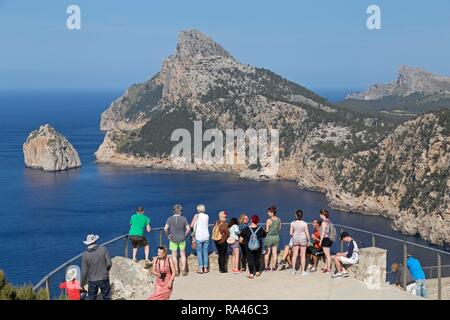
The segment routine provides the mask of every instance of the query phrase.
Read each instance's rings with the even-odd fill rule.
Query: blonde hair
[[[399,264],[397,263],[393,263],[391,266],[391,271],[393,272],[397,272],[399,268]]]
[[[246,213],[242,213],[239,217],[238,222],[239,220],[239,224],[242,224],[244,220],[245,217],[247,217],[248,219],[248,215]]]
[[[225,219],[226,217],[226,212],[222,210],[222,211],[219,212],[218,217],[219,215],[219,220]]]
[[[205,213],[206,210],[204,205],[203,204],[199,204],[197,207],[198,214],[199,213]]]

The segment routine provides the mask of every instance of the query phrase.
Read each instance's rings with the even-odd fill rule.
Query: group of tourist
[[[171,297],[175,277],[188,275],[186,254],[187,240],[191,238],[190,244],[197,257],[197,273],[204,274],[210,272],[209,251],[210,240],[214,241],[218,256],[219,273],[227,273],[227,255],[231,252],[231,272],[239,273],[248,271],[247,278],[252,279],[261,275],[263,271],[283,270],[290,267],[294,276],[299,269],[301,276],[307,276],[309,272],[316,272],[320,258],[324,260],[324,267],[321,271],[325,274],[330,274],[333,260],[336,268],[333,278],[348,277],[345,266],[357,264],[360,256],[357,242],[346,232],[341,232],[339,240],[347,243],[348,250],[331,256],[330,248],[337,239],[336,230],[330,219],[328,210],[320,210],[320,218],[312,222],[313,230],[311,235],[307,224],[303,219],[303,210],[296,210],[293,220],[290,224],[290,242],[284,249],[283,257],[279,265],[277,260],[280,241],[281,221],[277,214],[277,209],[274,205],[267,209],[267,219],[264,225],[260,226],[260,217],[256,214],[249,216],[244,213],[238,217],[229,219],[227,211],[220,211],[210,234],[209,216],[204,205],[200,204],[196,207],[197,211],[190,224],[184,215],[181,204],[176,204],[164,227],[164,231],[169,240],[170,257],[168,250],[165,246],[158,247],[157,255],[150,272],[156,277],[155,290],[148,299],[153,300],[165,300]],[[73,275],[66,278],[66,283],[61,285],[68,293],[72,289],[71,298],[81,298],[79,293],[86,284],[88,285],[87,299],[96,299],[99,289],[104,300],[110,299],[109,269],[112,265],[108,250],[104,247],[97,245],[98,235],[88,235],[85,242],[87,249],[83,254],[81,280],[77,282]],[[149,244],[145,236],[145,231],[151,232],[150,219],[145,213],[143,207],[138,207],[130,220],[129,238],[133,247],[133,261],[137,262],[137,249],[143,246],[146,262],[151,263]],[[416,279],[418,294],[424,296],[426,292],[420,265],[417,260],[408,257],[408,268]],[[399,269],[398,265],[392,267]],[[78,294],[72,292],[78,290]]]
[[[197,257],[197,274],[204,274],[210,272],[209,249],[212,240],[217,250],[219,273],[228,273],[228,256],[231,252],[231,272],[239,273],[248,271],[247,278],[252,279],[261,275],[262,271],[276,271],[278,264],[278,251],[280,242],[281,220],[277,215],[277,209],[274,205],[267,209],[267,219],[264,225],[260,226],[260,217],[256,214],[249,216],[244,213],[239,216],[230,218],[225,210],[219,212],[210,233],[210,219],[203,204],[199,204],[196,208],[197,213],[193,217],[190,223],[183,214],[183,208],[180,204],[176,204],[164,227],[164,231],[169,241],[170,258],[165,246],[158,247],[158,257],[153,266],[152,272],[157,278],[155,291],[148,299],[166,299],[170,298],[175,277],[187,275],[186,247],[190,236],[191,240],[190,244]],[[291,239],[289,245],[285,250],[284,257],[280,264],[279,269],[291,268],[294,276],[297,271],[297,261],[300,262],[300,272],[302,276],[308,275],[308,271],[313,272],[317,271],[319,259],[323,257],[326,266],[321,271],[329,275],[333,260],[337,271],[332,277],[344,277],[349,276],[343,266],[357,263],[359,255],[357,243],[345,232],[341,234],[341,239],[349,244],[347,252],[331,256],[330,248],[336,239],[336,231],[329,217],[329,212],[325,210],[320,210],[320,219],[313,221],[314,232],[310,235],[307,224],[303,219],[303,210],[297,210],[290,225],[290,233]],[[141,206],[131,220],[130,238],[133,245],[133,260],[136,260],[136,249],[144,246],[147,260],[148,244],[143,232],[150,229],[150,219],[144,215]]]

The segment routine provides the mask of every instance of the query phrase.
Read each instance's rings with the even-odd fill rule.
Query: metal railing
[[[420,260],[427,277],[428,294],[428,298],[433,299],[450,299],[450,253],[436,248],[426,246],[389,236],[352,227],[335,224],[338,233],[345,231],[349,232],[361,247],[379,247],[387,250],[387,262],[386,269],[389,270],[392,263],[400,263],[406,266],[406,258],[409,253]],[[82,254],[79,254],[59,266],[50,272],[37,283],[33,288],[35,290],[45,287],[48,291],[50,298],[58,297],[57,284],[64,281],[65,272],[70,265],[78,262],[81,265]],[[129,257],[129,243],[128,235],[124,234],[100,245],[107,247],[110,253],[111,257],[120,256]],[[164,236],[164,232],[163,228],[152,228],[152,230],[147,236],[149,240],[152,255],[156,254],[156,250],[157,246],[165,245],[168,246],[168,239]],[[290,239],[289,230],[289,223],[282,223],[280,235],[280,249],[284,249],[284,245],[288,244]],[[344,251],[344,246],[343,242],[336,241],[331,248],[332,252],[340,252]],[[401,285],[405,291],[407,287],[407,272],[403,272],[403,277]],[[387,271],[387,280],[392,283],[393,272]],[[215,250],[214,242],[211,241],[210,253]],[[187,254],[191,254],[191,247],[187,246]],[[312,227],[309,223],[310,230],[312,231]]]

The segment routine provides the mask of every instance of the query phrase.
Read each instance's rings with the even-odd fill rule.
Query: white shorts
[[[340,256],[340,258],[339,259],[342,264],[347,265],[352,265],[358,263],[358,260],[357,260],[353,258],[348,258],[344,256]]]

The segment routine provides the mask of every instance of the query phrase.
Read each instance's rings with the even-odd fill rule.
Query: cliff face
[[[67,139],[60,134],[55,129],[48,125],[42,125],[39,129],[32,132],[28,137],[23,146],[24,159],[26,167],[37,168],[46,171],[60,171],[79,167],[81,166],[81,162],[77,152]]]
[[[370,117],[336,107],[314,93],[267,70],[242,64],[211,39],[197,31],[181,32],[175,53],[164,61],[161,71],[148,81],[131,87],[102,114],[101,128],[107,130],[104,142],[96,153],[97,161],[123,165],[140,166],[181,170],[204,170],[230,172],[249,179],[294,179],[302,188],[324,192],[332,205],[337,208],[374,214],[381,214],[394,220],[394,226],[406,233],[419,234],[435,243],[450,242],[448,216],[448,188],[436,175],[448,173],[448,154],[447,133],[446,113],[431,113],[397,127],[399,122],[383,117]],[[193,133],[193,120],[202,120],[204,129],[215,128],[223,131],[227,129],[274,128],[280,131],[280,167],[277,173],[268,171],[263,167],[243,165],[176,164],[169,156],[175,143],[169,138],[175,129],[184,128]],[[435,201],[407,199],[420,190],[434,191]],[[426,220],[442,226],[428,231],[419,225]],[[425,133],[430,139],[421,139]]]
[[[371,150],[357,153],[350,158],[343,161],[341,167],[341,175],[337,177],[335,189],[326,193],[332,206],[345,210],[365,212],[377,212],[393,220],[393,226],[407,234],[413,235],[418,234],[423,238],[435,243],[450,243],[450,109],[437,112],[426,114],[403,124],[396,128],[394,132],[377,146]]]

